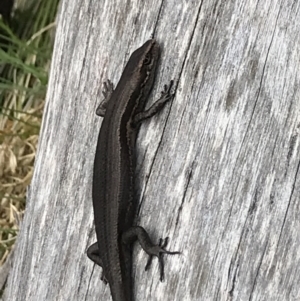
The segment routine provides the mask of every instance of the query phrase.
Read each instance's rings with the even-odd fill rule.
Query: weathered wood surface
[[[164,84],[173,78],[178,82],[175,99],[157,116],[143,124],[137,141],[138,155],[138,193],[141,204],[138,223],[150,231],[155,239],[169,235],[171,250],[182,250],[182,256],[166,257],[166,281],[160,284],[156,260],[149,272],[143,272],[147,257],[139,246],[135,246],[134,279],[135,300],[300,300],[300,211],[299,207],[300,125],[300,34],[300,1],[184,1],[180,0],[156,1],[75,1],[63,1],[58,26],[47,100],[34,176],[30,190],[27,209],[15,254],[15,260],[6,291],[6,300],[110,300],[110,290],[100,281],[101,269],[88,260],[85,254],[87,247],[95,240],[91,196],[92,167],[96,141],[101,121],[93,112],[101,99],[102,82],[109,77],[116,83],[131,52],[148,39],[153,30],[163,49],[161,61],[153,94],[156,98]]]

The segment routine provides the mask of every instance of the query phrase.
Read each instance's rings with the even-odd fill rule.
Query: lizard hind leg
[[[98,265],[103,268],[102,260],[101,259],[99,255],[98,243],[97,242],[93,244],[87,249],[87,254],[88,258],[92,260],[92,261]],[[103,269],[101,279],[106,285],[108,283],[107,276],[106,278],[105,274]]]
[[[131,228],[124,233],[123,232],[122,239],[123,243],[127,244],[132,242],[137,239],[142,247],[146,253],[150,256],[146,265],[145,270],[148,270],[152,262],[154,256],[158,257],[159,261],[160,269],[160,280],[163,281],[164,279],[164,271],[163,254],[167,254],[171,255],[180,254],[178,251],[174,252],[169,251],[165,250],[165,248],[170,238],[160,239],[160,240],[158,245],[154,244],[151,240],[148,234],[145,229],[139,226]]]

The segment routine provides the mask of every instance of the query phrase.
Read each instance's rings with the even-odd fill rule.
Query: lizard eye
[[[149,65],[151,62],[151,57],[149,53],[147,54],[146,54],[143,64],[145,65]]]

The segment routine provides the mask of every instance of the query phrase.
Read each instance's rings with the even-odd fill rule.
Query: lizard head
[[[149,39],[151,40],[146,41],[142,46],[133,52],[124,70],[128,77],[129,78],[133,74],[140,75],[133,78],[137,81],[133,81],[135,85],[139,86],[139,90],[146,86],[151,88],[154,80],[155,72],[157,64],[159,58],[160,50],[159,44],[153,39]]]

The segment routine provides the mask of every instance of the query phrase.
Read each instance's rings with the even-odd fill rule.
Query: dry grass
[[[42,102],[40,106],[27,111],[27,113],[14,111],[15,119],[10,118],[2,115],[1,121],[0,140],[1,144],[0,149],[0,197],[1,195],[0,212],[0,266],[4,263],[15,241],[20,220],[24,211],[26,202],[25,201],[26,191],[27,187],[30,183],[33,171],[33,166],[38,138],[39,127],[40,127],[43,104]]]

